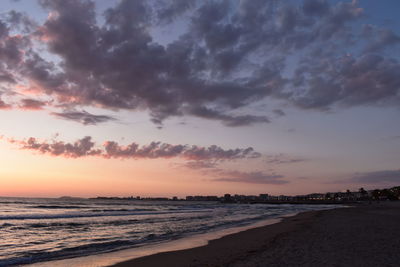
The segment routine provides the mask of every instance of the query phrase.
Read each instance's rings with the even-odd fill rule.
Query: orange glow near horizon
[[[24,150],[18,150],[8,144],[1,144],[0,160],[4,163],[0,171],[0,196],[43,197],[75,196],[79,197],[112,196],[164,196],[168,197],[175,196],[183,197],[187,195],[221,195],[225,193],[250,193],[255,194],[274,191],[279,193],[279,185],[262,185],[250,184],[244,187],[241,183],[225,183],[212,181],[208,176],[182,167],[169,160],[162,159],[132,160],[107,159],[92,157],[74,159],[42,155]]]

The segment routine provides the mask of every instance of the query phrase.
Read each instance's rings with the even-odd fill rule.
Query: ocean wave
[[[209,215],[201,216],[195,216],[173,217],[162,218],[162,217],[157,218],[135,219],[123,219],[108,221],[97,221],[75,222],[40,222],[34,223],[20,224],[16,225],[7,223],[0,225],[0,228],[11,227],[12,230],[19,230],[40,229],[52,230],[71,229],[84,228],[89,227],[93,228],[106,227],[116,227],[121,226],[153,223],[151,224],[160,223],[178,223],[182,221],[204,220],[213,218]]]
[[[122,208],[120,209],[92,209],[88,211],[93,212],[119,212],[123,211],[126,212],[130,211],[134,212],[139,211],[157,211],[157,209],[130,209]]]
[[[55,227],[77,227],[87,225],[87,223],[81,223],[70,222],[66,223],[38,223],[30,224],[26,225],[29,226],[26,228],[36,228]]]
[[[0,201],[0,204],[27,204],[27,202],[21,201]]]
[[[144,215],[153,215],[168,214],[179,213],[179,214],[183,213],[187,213],[206,212],[197,210],[196,211],[186,210],[182,211],[139,211],[129,212],[131,211],[125,212],[105,212],[101,213],[95,212],[70,213],[54,214],[30,214],[10,215],[0,216],[0,220],[21,220],[34,219],[38,220],[45,219],[52,219],[75,218],[94,217],[117,216],[121,216]]]
[[[37,262],[68,258],[79,256],[89,255],[91,254],[109,251],[113,249],[132,245],[132,241],[121,240],[116,241],[97,243],[87,244],[79,246],[67,248],[55,251],[43,251],[27,252],[19,257],[10,258],[5,260],[0,260],[0,267],[33,263]]]
[[[0,267],[11,266],[26,264],[30,264],[38,262],[56,260],[77,257],[102,253],[109,252],[122,249],[136,247],[134,246],[142,245],[147,242],[148,243],[160,242],[168,239],[162,235],[150,234],[144,238],[136,240],[118,240],[86,244],[78,246],[65,248],[55,251],[43,251],[37,250],[33,252],[27,252],[20,256],[3,260],[0,260]]]
[[[72,202],[37,199],[32,200],[21,204],[3,205],[13,213],[0,212],[0,230],[4,232],[1,249],[0,266],[20,265],[24,264],[90,255],[161,242],[201,233],[244,225],[268,218],[276,218],[282,215],[308,209],[307,206],[283,206],[220,204],[175,203],[165,202],[165,204],[140,202],[133,203],[109,201],[79,201]],[[23,237],[27,242],[21,242],[17,237]]]
[[[88,208],[86,207],[78,206],[74,206],[58,205],[39,205],[35,206],[28,206],[29,208],[44,209],[75,209]]]

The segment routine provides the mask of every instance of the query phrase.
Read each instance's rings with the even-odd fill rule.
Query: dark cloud
[[[275,114],[278,116],[285,116],[286,114],[283,110],[279,109],[274,109],[273,112]]]
[[[325,39],[331,39],[332,37],[336,37],[341,36],[346,38],[349,37],[348,34],[351,34],[348,29],[346,24],[355,20],[359,19],[363,14],[363,9],[359,7],[357,1],[353,1],[351,2],[339,2],[336,6],[332,6],[327,13],[323,19],[322,23],[319,24],[318,29],[318,35]]]
[[[227,182],[243,183],[258,184],[276,184],[274,185],[285,184],[289,182],[283,179],[284,177],[283,175],[275,174],[276,173],[268,174],[265,173],[256,171],[257,172],[249,172],[229,171],[220,171],[219,175],[218,173],[219,178],[213,179],[214,181]]]
[[[217,119],[222,121],[225,125],[233,127],[251,125],[251,124],[263,122],[267,123],[271,121],[265,116],[242,115],[235,116],[219,113],[221,112],[204,107],[197,107],[199,108],[191,109],[190,114],[192,114],[202,118],[209,119]]]
[[[15,11],[15,9],[3,14],[4,19],[10,24],[13,29],[18,28],[16,29],[20,29],[24,32],[30,32],[36,28],[34,27],[38,27],[34,20],[31,19],[27,14]]]
[[[365,50],[368,54],[369,53],[379,52],[381,50],[388,47],[400,44],[400,36],[393,32],[393,31],[386,29],[377,29],[377,28],[370,25],[365,25],[363,29],[363,34],[368,38],[372,40],[367,44]]]
[[[277,154],[275,155],[271,155],[265,156],[265,162],[268,164],[286,164],[302,162],[307,161],[306,159],[298,157],[294,157],[289,155],[283,154]]]
[[[306,15],[315,16],[323,16],[327,14],[330,10],[330,4],[325,0],[305,0],[303,4],[303,10]]]
[[[50,113],[55,116],[63,119],[75,121],[83,124],[84,125],[95,125],[101,123],[115,120],[115,118],[105,115],[95,115],[90,113],[86,111],[66,111],[62,112],[56,112]]]
[[[4,22],[0,20],[0,61],[1,59],[0,69],[2,72],[6,72],[11,77],[7,79],[11,82],[17,81],[12,73],[23,63],[24,55],[25,54],[24,50],[29,46],[30,42],[29,38],[19,35],[10,35],[10,29],[9,25]]]
[[[27,83],[39,93],[52,97],[54,101],[71,109],[78,107],[93,106],[109,109],[144,110],[149,112],[152,121],[160,126],[167,119],[173,116],[193,116],[222,122],[226,126],[242,126],[271,121],[264,112],[255,112],[252,108],[253,103],[268,98],[283,100],[303,109],[328,110],[338,107],[388,104],[398,106],[400,67],[399,62],[388,53],[400,39],[392,30],[375,28],[361,29],[364,13],[356,1],[336,2],[317,0],[306,0],[298,5],[283,1],[210,1],[202,2],[175,0],[131,1],[123,0],[105,11],[101,20],[97,19],[95,2],[87,0],[41,0],[39,4],[50,13],[43,24],[36,24],[24,14],[13,11],[6,14],[0,21],[0,81],[12,83]],[[161,30],[179,20],[179,25],[184,25],[176,38],[165,43],[152,29]],[[58,61],[53,62],[31,43],[33,39]],[[85,123],[97,122],[94,117],[74,114]],[[13,34],[11,28],[20,28],[24,34]],[[66,118],[71,116],[57,113]],[[274,111],[277,116],[283,112]],[[356,52],[348,55],[348,51]]]
[[[400,73],[400,65],[398,61],[394,59],[388,59],[378,55],[370,54],[361,57],[345,56],[338,58],[320,58],[308,59],[303,70],[298,70],[297,75],[302,79],[302,95],[291,94],[291,100],[301,108],[326,110],[338,105],[345,106],[366,105],[370,104],[379,105],[386,104],[395,105],[399,105]]]
[[[9,83],[11,84],[16,83],[15,78],[14,80],[14,75],[9,72],[5,70],[0,69],[0,83]]]
[[[382,170],[384,171],[379,171],[363,173],[359,173],[350,179],[350,182],[355,182],[363,184],[381,184],[390,183],[399,184],[400,182],[400,170]]]
[[[34,99],[26,98],[27,99],[22,99],[19,106],[21,109],[34,110],[39,110],[43,109],[43,107],[47,105],[47,103],[46,101],[42,101]]]
[[[151,144],[144,146],[139,146],[136,142],[126,146],[120,146],[117,142],[111,141],[107,141],[104,145],[106,157],[115,158],[164,158],[181,157],[188,160],[198,161],[217,160],[215,161],[231,160],[249,158],[257,158],[261,156],[258,152],[255,152],[253,148],[250,147],[245,149],[231,149],[225,150],[219,146],[213,145],[209,147],[203,147],[183,145],[174,145],[158,142],[152,142]]]
[[[177,18],[189,10],[195,7],[196,1],[194,0],[178,0],[166,1],[160,0],[156,2],[157,4],[156,9],[158,22],[159,24],[170,23],[172,22]]]
[[[25,149],[37,151],[43,154],[49,154],[55,156],[75,157],[94,156],[99,156],[107,158],[145,159],[166,158],[182,158],[191,162],[198,161],[203,161],[204,165],[207,161],[214,162],[219,162],[227,160],[247,159],[258,158],[262,156],[251,147],[244,149],[224,149],[218,146],[214,145],[208,147],[204,147],[184,145],[174,145],[158,142],[153,142],[148,145],[141,146],[137,143],[133,143],[123,146],[113,141],[106,141],[101,148],[97,148],[89,135],[73,143],[69,143],[60,141],[40,141],[32,137],[26,140],[22,140],[9,139],[10,142],[20,145],[21,149]]]
[[[9,141],[12,143],[16,143],[20,145],[21,149],[32,150],[36,151],[43,154],[48,154],[54,156],[61,156],[71,158],[75,158],[87,156],[91,156],[100,155],[102,151],[94,148],[94,143],[91,138],[87,136],[73,143],[67,143],[60,141],[54,141],[50,143],[46,142],[40,142],[35,138],[31,137],[25,141],[20,141],[12,139]]]

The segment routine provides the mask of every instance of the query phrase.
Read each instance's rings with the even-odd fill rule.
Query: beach
[[[329,210],[304,212],[292,217],[284,218],[282,222],[241,232],[210,241],[207,245],[190,249],[160,253],[123,262],[113,265],[113,267],[144,266],[148,267],[155,266],[301,266],[399,266],[400,262],[400,202],[382,202],[370,204],[362,204],[346,208],[341,208]]]

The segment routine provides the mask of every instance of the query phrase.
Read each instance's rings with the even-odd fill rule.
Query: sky
[[[400,19],[397,14],[400,7],[398,0],[376,1],[371,0],[347,1],[306,0],[302,1],[250,0],[225,1],[165,0],[134,1],[88,0],[5,0],[0,3],[0,135],[0,196],[57,197],[66,195],[81,197],[110,196],[167,196],[240,194],[255,195],[262,194],[288,195],[390,187],[400,185]]]

